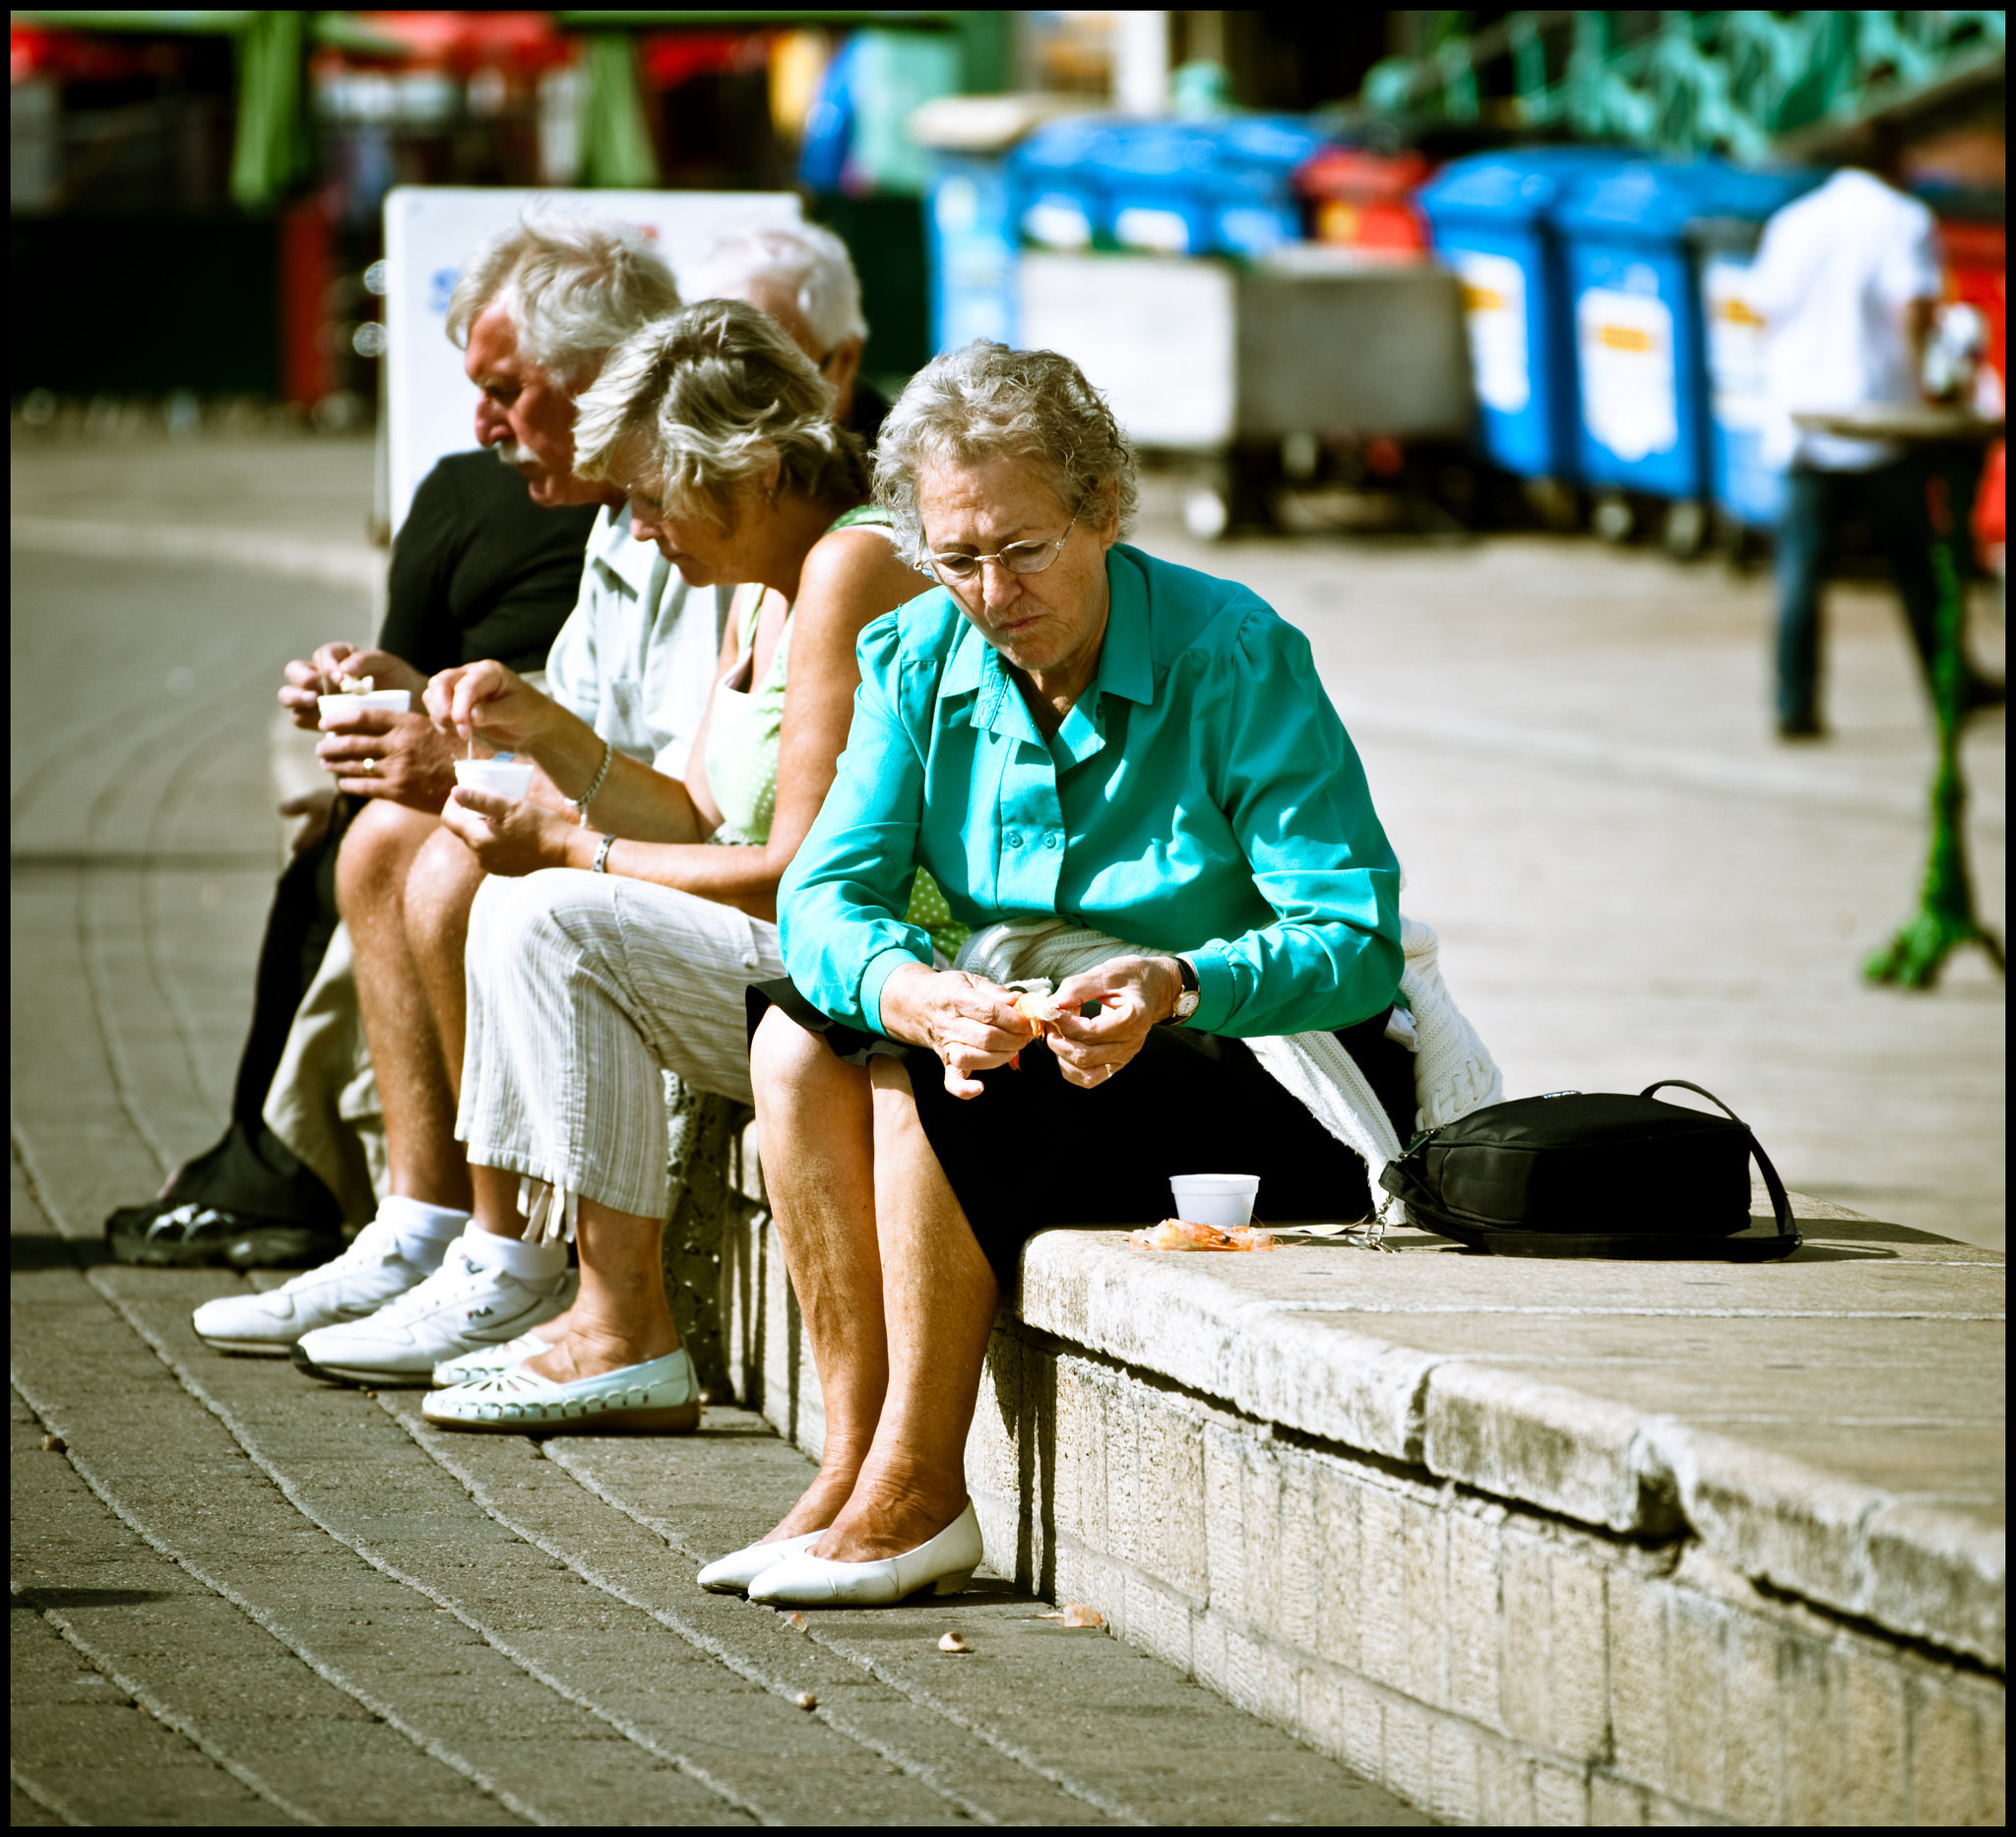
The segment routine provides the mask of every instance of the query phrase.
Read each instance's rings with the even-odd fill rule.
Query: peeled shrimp
[[[1180,1251],[1271,1251],[1280,1247],[1272,1235],[1259,1227],[1249,1226],[1222,1229],[1195,1222],[1167,1218],[1152,1228],[1137,1229],[1129,1234],[1128,1241],[1132,1247],[1154,1250]]]
[[[1048,996],[1032,991],[1019,991],[1012,996],[1009,1004],[1030,1026],[1037,1038],[1041,1039],[1053,1031],[1063,1012]]]

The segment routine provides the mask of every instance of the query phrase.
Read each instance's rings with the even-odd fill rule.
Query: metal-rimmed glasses
[[[1075,515],[1063,535],[1051,540],[1015,542],[992,554],[939,553],[926,552],[923,557],[942,578],[951,583],[966,584],[978,577],[984,562],[995,561],[1010,573],[1024,575],[1040,573],[1051,565],[1075,528]]]

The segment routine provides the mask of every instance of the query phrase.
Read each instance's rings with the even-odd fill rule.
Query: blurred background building
[[[1970,389],[1998,390],[2003,367],[2004,14],[1436,12],[1288,8],[1228,12],[17,12],[11,15],[11,403],[28,426],[291,416],[336,431],[376,417],[385,347],[382,202],[397,184],[792,190],[852,247],[865,284],[869,375],[898,385],[937,348],[982,335],[1067,344],[1121,402],[1130,338],[1135,367],[1181,412],[1128,408],[1138,436],[1196,467],[1193,526],[1590,520],[1603,535],[1660,534],[1680,553],[1769,526],[1771,485],[1744,473],[1745,320],[1737,281],[1762,219],[1833,160],[1883,153],[1942,216]],[[1581,411],[1572,302],[1607,263],[1648,275],[1673,325],[1664,389],[1673,397],[1671,457],[1619,454]],[[1406,388],[1365,389],[1364,351],[1407,326]],[[1517,361],[1498,276],[1525,285]],[[1444,276],[1443,293],[1392,284],[1406,266]],[[1989,550],[2002,538],[1985,491],[1979,534]],[[1631,350],[1597,352],[1631,389]]]

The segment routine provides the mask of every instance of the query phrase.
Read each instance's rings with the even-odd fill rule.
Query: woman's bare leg
[[[528,1369],[558,1382],[588,1377],[670,1355],[681,1343],[664,1294],[661,1243],[664,1221],[623,1213],[584,1197],[577,1202],[576,1235],[581,1276],[579,1294],[566,1313],[539,1326],[539,1335],[554,1342],[553,1350],[528,1362]],[[526,1222],[517,1207],[521,1176],[507,1171],[472,1164],[475,1224],[496,1235],[519,1237]]]
[[[576,1240],[580,1263],[580,1291],[565,1318],[566,1334],[550,1351],[527,1362],[527,1370],[560,1382],[589,1377],[668,1356],[681,1346],[663,1288],[662,1253],[662,1220],[621,1213],[584,1197],[578,1202]]]
[[[819,1377],[827,1425],[819,1474],[769,1538],[798,1535],[830,1526],[850,1497],[881,1414],[889,1373],[876,1222],[874,1118],[869,1074],[835,1057],[824,1041],[774,1008],[759,1027],[752,1044],[751,1065],[765,1180]]]
[[[966,1506],[965,1449],[998,1299],[998,1285],[922,1128],[908,1073],[893,1057],[873,1060],[874,1205],[888,1349],[887,1394],[871,1445],[847,1504],[813,1553],[843,1561],[877,1560],[913,1550],[950,1525]]]

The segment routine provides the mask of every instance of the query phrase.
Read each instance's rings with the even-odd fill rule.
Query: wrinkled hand
[[[426,677],[404,661],[383,650],[360,649],[341,640],[319,647],[311,659],[290,661],[284,672],[285,680],[277,697],[297,727],[311,730],[320,727],[318,696],[341,691],[343,676],[371,676],[377,689],[407,689],[417,701],[426,685]]]
[[[550,809],[530,800],[514,800],[459,786],[441,810],[442,823],[470,848],[487,874],[516,878],[547,867],[575,865],[570,851],[587,832]]]
[[[430,814],[439,811],[455,785],[452,752],[447,742],[425,715],[366,710],[328,724],[316,750],[324,768],[344,792],[385,799]]]
[[[1181,989],[1180,972],[1172,959],[1154,955],[1118,958],[1064,981],[1050,997],[1061,1015],[1047,1043],[1067,1081],[1089,1089],[1101,1085],[1139,1054],[1154,1026],[1170,1015]],[[1090,1019],[1081,1015],[1081,1007],[1096,1003],[1100,1011]]]
[[[291,837],[289,843],[291,854],[298,855],[315,846],[327,834],[333,818],[336,792],[333,787],[320,787],[284,800],[277,807],[283,817],[301,817],[305,819]]]
[[[473,740],[494,751],[526,752],[536,744],[554,706],[550,699],[525,682],[515,671],[492,660],[441,671],[426,684],[424,703],[428,717],[450,742]]]
[[[896,970],[884,984],[881,999],[882,1027],[891,1037],[931,1048],[943,1062],[945,1089],[962,1100],[979,1096],[985,1089],[973,1074],[1011,1061],[1034,1038],[1029,1024],[1012,1008],[1008,992],[976,976],[957,971],[937,972],[920,964]]]

